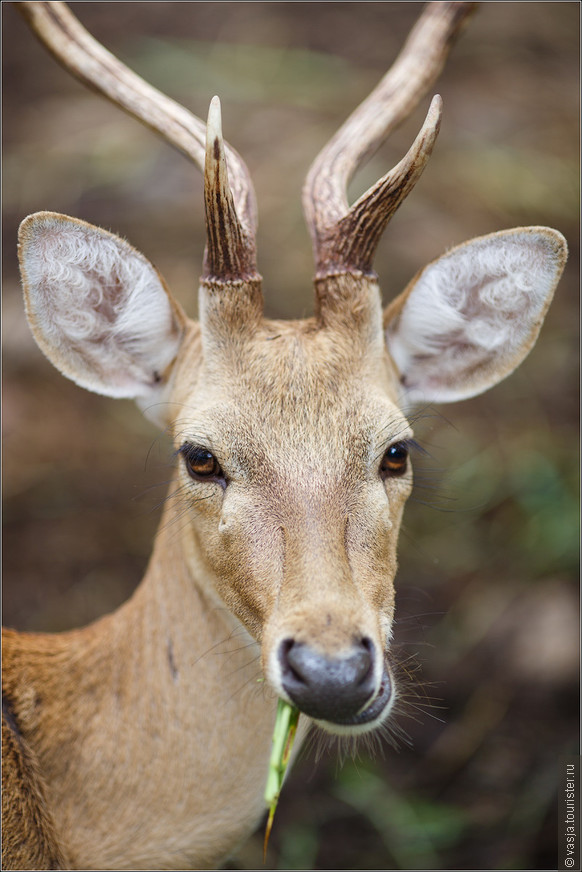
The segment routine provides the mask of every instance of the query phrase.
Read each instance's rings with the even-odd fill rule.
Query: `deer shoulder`
[[[27,736],[35,719],[30,710],[38,709],[40,703],[33,686],[27,679],[29,671],[23,662],[26,658],[19,643],[21,637],[12,631],[2,630],[2,656],[4,672],[2,698],[2,864],[4,869],[66,869],[67,863],[56,833],[54,822],[46,797],[46,787],[37,756]]]

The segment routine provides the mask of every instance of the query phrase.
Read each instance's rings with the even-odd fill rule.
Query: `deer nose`
[[[319,653],[307,644],[288,639],[282,642],[279,649],[279,659],[282,670],[282,686],[289,697],[302,712],[311,717],[331,722],[342,722],[355,716],[371,698],[375,691],[374,668],[374,645],[370,639],[364,638],[346,654],[333,658],[329,658]]]

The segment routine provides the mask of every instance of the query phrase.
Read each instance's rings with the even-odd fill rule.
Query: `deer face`
[[[190,506],[185,535],[191,538],[191,548],[201,557],[217,594],[261,645],[263,670],[276,692],[335,732],[371,729],[387,715],[395,695],[386,658],[393,618],[397,539],[404,503],[410,491],[412,476],[406,443],[413,434],[396,403],[395,372],[384,343],[379,292],[375,282],[364,282],[359,291],[359,314],[351,323],[336,319],[318,327],[314,321],[291,323],[263,322],[234,343],[225,336],[223,320],[217,334],[202,334],[203,362],[193,385],[179,363],[170,406],[178,410],[173,426],[175,444],[180,457],[178,472],[181,502]],[[184,370],[192,363],[184,357]]]
[[[387,659],[394,604],[397,534],[412,480],[405,447],[412,434],[399,408],[403,400],[450,401],[477,395],[508,375],[532,348],[566,260],[566,242],[557,231],[544,227],[518,228],[475,239],[452,250],[423,270],[383,313],[371,262],[382,229],[421,172],[433,146],[440,121],[440,98],[434,98],[424,126],[407,156],[348,210],[342,188],[360,152],[341,162],[353,143],[354,126],[365,131],[377,111],[367,100],[316,161],[306,180],[306,211],[316,254],[316,315],[308,321],[284,324],[263,319],[261,281],[255,267],[253,199],[247,176],[241,171],[231,192],[217,100],[213,101],[206,133],[205,196],[208,241],[200,297],[200,324],[189,323],[154,267],[123,240],[81,221],[46,212],[30,216],[21,225],[19,251],[28,319],[39,346],[63,373],[87,388],[113,396],[135,398],[143,409],[171,428],[180,457],[180,492],[188,512],[184,555],[193,563],[192,577],[213,591],[261,644],[263,669],[276,692],[333,731],[370,730],[385,718],[395,697]],[[440,18],[441,3],[428,16]]]

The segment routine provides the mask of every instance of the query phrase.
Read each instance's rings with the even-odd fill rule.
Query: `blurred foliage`
[[[447,532],[442,559],[453,549],[453,555],[448,557],[454,571],[467,571],[475,565],[481,552],[496,548],[502,557],[505,571],[511,572],[514,563],[532,579],[562,572],[576,573],[579,559],[579,499],[577,458],[571,447],[557,446],[549,454],[546,447],[504,447],[509,455],[507,464],[500,462],[499,445],[479,450],[477,445],[468,460],[443,475],[437,498],[445,512],[457,516],[453,529]],[[429,514],[425,523],[431,523],[435,540],[441,532],[434,529],[434,521]],[[419,491],[423,490],[423,469],[416,474],[420,480]],[[471,443],[466,446],[467,454],[471,451]],[[494,568],[495,558],[489,557],[492,563]],[[459,499],[462,506],[454,506]]]
[[[374,77],[338,56],[299,48],[266,46],[258,44],[242,44],[210,43],[191,39],[173,39],[171,43],[156,39],[140,39],[124,47],[124,53],[130,66],[166,93],[175,92],[182,95],[185,102],[191,102],[193,92],[203,95],[218,93],[226,100],[239,101],[243,104],[264,103],[270,102],[333,111],[335,105],[342,104],[346,95],[356,103],[359,94],[375,85]]]
[[[439,856],[440,850],[455,844],[460,837],[465,825],[465,815],[462,809],[450,807],[416,797],[407,797],[391,789],[386,781],[373,772],[353,764],[344,766],[333,793],[367,817],[379,833],[399,869],[432,869],[443,868]]]
[[[477,142],[471,147],[450,154],[448,161],[461,183],[471,187],[472,192],[486,208],[503,209],[516,216],[515,221],[527,220],[527,216],[540,210],[548,223],[566,220],[576,222],[579,209],[579,187],[574,183],[579,171],[578,161],[567,162],[562,159],[548,159],[547,155],[530,150],[525,162],[522,149],[507,147],[503,148],[493,147],[484,148]]]
[[[394,726],[371,755],[363,742],[356,759],[339,766],[336,745],[317,755],[309,742],[284,786],[267,857],[267,868],[554,868],[556,861],[558,757],[578,750],[579,610],[578,396],[579,306],[578,240],[579,90],[578,3],[483,3],[456,46],[438,85],[446,106],[439,141],[422,180],[393,221],[378,252],[377,267],[387,298],[401,289],[423,264],[464,239],[517,224],[554,224],[569,239],[570,260],[534,351],[516,373],[490,393],[453,408],[423,410],[414,423],[415,437],[426,452],[415,457],[415,486],[401,534],[394,650],[401,685]],[[129,404],[84,393],[51,369],[34,345],[23,316],[15,256],[16,227],[26,213],[45,208],[72,214],[125,235],[155,262],[191,315],[204,240],[200,179],[179,155],[63,73],[30,36],[12,7],[4,3],[3,250],[4,620],[20,628],[56,630],[85,623],[122,603],[138,582],[146,565],[170,469],[168,446]],[[260,212],[258,247],[269,314],[294,318],[312,310],[310,245],[299,207],[304,172],[323,143],[382,75],[420,10],[420,3],[122,3],[71,4],[88,29],[144,76],[202,116],[214,92],[221,95],[226,136],[246,158],[255,182]],[[427,106],[422,106],[363,169],[349,189],[354,198],[399,159],[415,137]],[[261,831],[227,864],[227,868],[263,868]]]

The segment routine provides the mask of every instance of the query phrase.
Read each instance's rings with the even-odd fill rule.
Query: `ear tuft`
[[[401,374],[402,384],[409,400],[444,402],[462,399],[481,393],[505,377],[522,361],[534,344],[566,261],[567,251],[566,241],[560,233],[549,228],[531,227],[504,231],[475,239],[455,248],[425,268],[400,297],[385,311],[386,343]]]
[[[147,259],[121,238],[77,219],[50,212],[41,212],[27,217],[21,224],[19,232],[19,256],[28,320],[39,347],[62,373],[85,388],[114,397],[132,397],[143,401],[154,395],[168,374],[167,370],[177,355],[185,319],[157,271]]]

